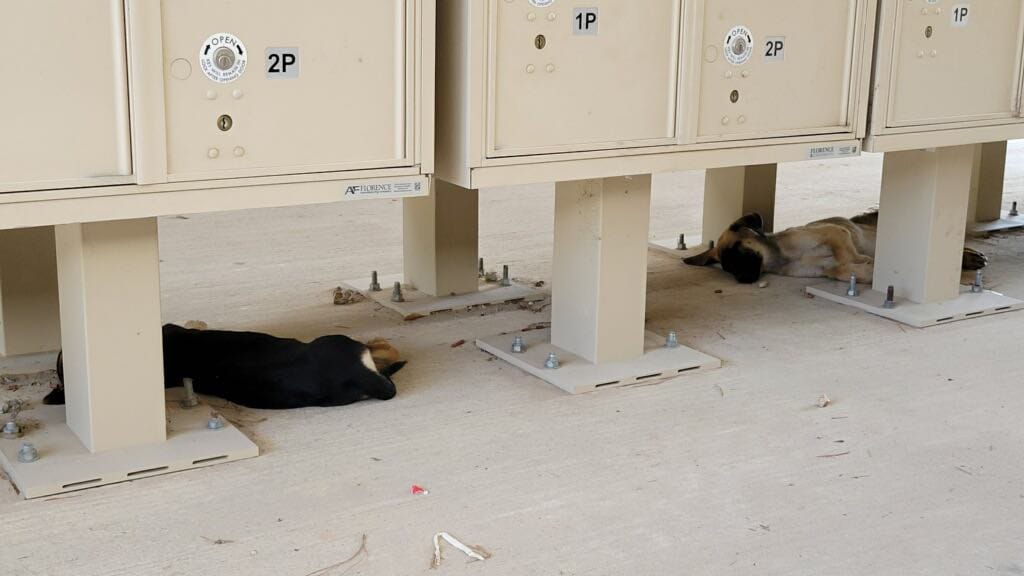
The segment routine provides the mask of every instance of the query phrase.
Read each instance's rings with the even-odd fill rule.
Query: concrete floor
[[[400,575],[429,573],[433,533],[444,530],[493,554],[488,561],[472,563],[450,548],[438,574],[535,575],[801,574],[930,575],[1024,574],[1024,443],[1021,346],[1024,314],[1016,313],[917,331],[802,295],[806,281],[773,277],[767,289],[735,285],[718,270],[684,269],[675,258],[651,251],[648,311],[650,328],[678,330],[684,343],[725,360],[722,370],[650,386],[571,397],[467,346],[451,344],[544,321],[549,315],[513,306],[451,314],[406,323],[366,302],[342,308],[331,305],[331,289],[344,278],[401,270],[399,203],[365,203],[163,219],[161,223],[165,320],[203,319],[215,327],[253,329],[306,338],[330,332],[390,337],[411,361],[398,376],[399,396],[390,402],[275,413],[222,407],[261,447],[263,456],[244,462],[106,487],[42,501],[23,502],[6,482],[0,483],[0,565],[5,573],[21,575]],[[482,255],[495,267],[507,262],[517,277],[549,279],[553,198],[551,186],[485,191],[481,199]],[[880,157],[782,167],[777,222],[784,227],[822,216],[854,214],[877,203]],[[658,176],[651,235],[660,237],[699,232],[702,174]],[[1012,295],[1024,295],[1024,235],[1010,234],[975,242],[992,257],[990,285]],[[1024,146],[1012,145],[1006,201],[1024,199]],[[30,376],[20,394],[40,398],[53,375]],[[330,570],[356,552],[365,534],[367,552]],[[431,491],[426,497],[409,494],[414,483]],[[816,406],[823,392],[834,401],[827,409]]]

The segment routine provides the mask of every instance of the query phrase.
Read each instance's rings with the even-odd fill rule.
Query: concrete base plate
[[[884,309],[885,294],[864,288],[858,297],[850,297],[846,295],[848,283],[833,282],[826,284],[808,287],[805,292],[812,295],[860,309],[870,313],[914,327],[921,328],[984,316],[1024,309],[1024,302],[990,291],[979,293],[972,293],[969,287],[961,287],[961,295],[953,300],[927,304],[920,304],[897,297],[895,308]]]
[[[379,276],[379,282],[382,288],[381,292],[370,292],[368,288],[370,284],[370,277],[344,281],[343,287],[359,291],[372,300],[385,307],[399,313],[405,318],[411,318],[427,316],[435,313],[465,309],[478,306],[499,304],[518,301],[535,301],[545,299],[546,293],[534,287],[515,283],[508,287],[503,287],[496,283],[489,283],[481,280],[478,291],[474,293],[438,297],[425,294],[403,284],[403,294],[405,302],[392,302],[391,297],[394,283],[402,280],[402,275]]]
[[[686,235],[686,241],[688,246],[688,250],[681,251],[677,249],[678,243],[678,237],[674,238],[659,239],[649,242],[649,248],[677,258],[682,258],[698,254],[706,250],[707,246],[703,245],[701,240],[701,236],[697,235],[692,236]]]
[[[1005,213],[1003,218],[988,222],[979,222],[975,223],[969,227],[971,234],[978,235],[982,235],[993,232],[1024,227],[1024,216],[1009,216],[1009,213]]]
[[[39,406],[21,413],[18,419],[26,430],[24,437],[14,440],[0,439],[0,463],[21,494],[28,499],[48,496],[115,483],[213,465],[258,456],[259,448],[237,429],[225,421],[224,428],[212,430],[205,427],[212,411],[202,404],[190,409],[182,409],[178,403],[184,394],[184,389],[167,390],[167,410],[168,428],[167,441],[160,444],[94,453],[89,452],[65,423],[64,406]],[[39,459],[31,463],[18,462],[18,452],[23,442],[31,442],[38,451]]]
[[[550,343],[550,329],[495,336],[477,340],[476,344],[480,349],[572,394],[588,393],[598,389],[653,383],[675,377],[685,373],[706,371],[722,367],[720,360],[683,346],[669,349],[664,347],[665,338],[650,332],[646,333],[645,354],[634,361],[596,365],[557,347]],[[546,369],[544,365],[550,352],[555,352],[561,363],[560,369]],[[522,354],[510,353],[515,335],[523,336],[525,348]]]

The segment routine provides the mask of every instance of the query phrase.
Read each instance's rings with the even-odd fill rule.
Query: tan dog
[[[831,218],[788,229],[776,234],[765,234],[762,217],[757,214],[750,214],[738,220],[727,229],[712,248],[702,254],[684,259],[685,263],[697,266],[708,266],[719,263],[741,283],[754,283],[765,273],[804,278],[826,277],[845,282],[855,275],[860,283],[872,283],[875,249],[878,213],[867,213],[851,219]],[[965,247],[962,265],[965,270],[979,270],[987,265],[987,258],[979,252]]]

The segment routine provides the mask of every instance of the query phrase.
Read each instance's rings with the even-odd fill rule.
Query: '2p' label
[[[230,83],[241,77],[245,72],[248,54],[244,45],[237,36],[227,33],[219,33],[211,36],[204,42],[200,52],[199,59],[200,65],[205,75],[211,80],[218,83]]]
[[[746,26],[737,26],[730,30],[725,39],[724,46],[724,50],[725,56],[728,62],[733,65],[740,65],[745,64],[749,60],[753,53],[754,45],[754,38],[752,33]]]

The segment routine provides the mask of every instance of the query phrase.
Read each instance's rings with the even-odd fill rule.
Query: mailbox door
[[[1017,114],[1020,77],[1022,0],[981,1],[953,0],[903,0],[897,6],[888,126],[893,127],[937,124],[959,121],[973,121],[1013,117]]]
[[[183,180],[412,166],[413,151],[411,129],[414,53],[411,0],[248,0],[242,3],[225,0],[164,0],[162,6],[168,174],[169,180]]]
[[[112,176],[123,177],[131,174],[130,139],[123,9],[120,0],[34,0],[30,2],[5,2],[0,9],[0,75],[5,85],[0,92],[0,190],[20,190],[85,185],[94,180]]]
[[[636,0],[590,0],[583,2],[536,0],[486,0],[489,4],[488,157],[640,147],[676,143],[677,96],[681,27],[680,0],[644,0],[642,8]]]
[[[702,141],[841,133],[849,132],[853,123],[850,113],[852,68],[859,42],[856,36],[860,3],[856,0],[704,0],[698,137]]]

